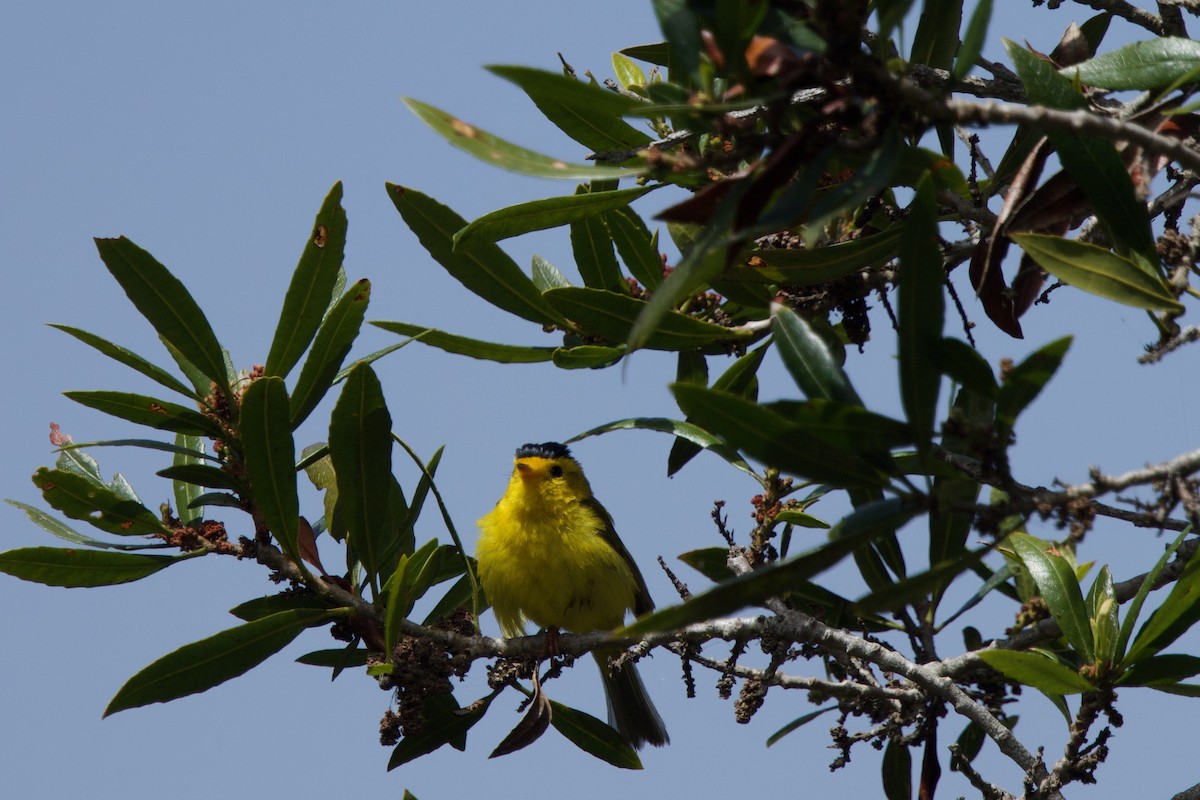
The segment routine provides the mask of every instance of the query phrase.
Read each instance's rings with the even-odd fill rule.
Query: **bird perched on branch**
[[[526,619],[541,627],[579,633],[620,628],[629,609],[639,616],[654,609],[644,578],[616,532],[610,515],[594,496],[581,467],[563,444],[551,442],[518,447],[509,486],[493,510],[479,520],[480,536],[476,552],[480,580],[505,636],[524,636]],[[667,745],[670,739],[633,663],[611,672],[607,660],[621,649],[608,647],[592,651],[603,677],[610,723],[632,747]]]

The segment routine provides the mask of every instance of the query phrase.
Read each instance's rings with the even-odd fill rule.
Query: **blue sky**
[[[1,45],[0,226],[5,246],[3,360],[9,380],[3,496],[38,504],[31,471],[53,460],[47,436],[50,421],[81,441],[129,436],[130,427],[67,401],[64,389],[150,388],[43,322],[76,324],[164,363],[167,358],[97,257],[90,237],[127,235],[169,266],[196,296],[239,367],[264,360],[285,287],[316,211],[333,181],[343,180],[349,221],[348,274],[374,283],[370,318],[422,323],[497,341],[546,345],[543,334],[471,296],[427,257],[383,193],[388,180],[430,193],[469,219],[514,202],[569,192],[573,187],[499,172],[450,147],[408,113],[399,97],[415,96],[528,147],[577,161],[586,153],[544,121],[520,91],[481,69],[494,62],[557,69],[559,50],[577,69],[608,77],[612,50],[660,39],[647,1],[613,0],[602,7],[526,0],[515,4],[280,4],[44,3],[9,8]],[[642,670],[672,734],[672,747],[643,754],[645,772],[621,773],[582,754],[553,734],[521,753],[491,762],[485,756],[515,722],[516,699],[499,701],[471,735],[467,753],[445,750],[389,774],[375,727],[389,700],[369,679],[347,673],[331,685],[325,671],[290,663],[294,656],[330,645],[321,632],[310,633],[257,671],[208,693],[99,719],[109,698],[131,674],[166,652],[235,624],[225,610],[271,589],[256,565],[213,559],[189,562],[135,584],[84,592],[0,579],[6,613],[0,622],[0,770],[5,790],[18,797],[287,794],[302,797],[362,792],[435,798],[487,791],[503,796],[713,796],[733,789],[816,795],[834,791],[878,792],[878,753],[860,748],[848,770],[830,775],[825,718],[765,750],[767,735],[811,708],[799,693],[773,695],[749,726],[738,726],[704,674],[697,700],[684,699],[676,660],[661,652]],[[565,438],[607,421],[633,416],[678,415],[665,387],[675,368],[669,357],[641,352],[622,370],[559,372],[548,366],[508,367],[457,358],[416,344],[377,364],[398,433],[426,456],[446,444],[439,482],[460,530],[473,542],[474,524],[503,491],[513,448],[524,441]],[[1024,342],[993,334],[985,320],[977,334],[988,360],[1017,357],[1067,332],[1079,333],[1066,365],[1020,428],[1015,469],[1027,483],[1082,482],[1090,464],[1118,473],[1195,448],[1200,429],[1194,402],[1200,356],[1194,346],[1149,369],[1133,362],[1153,333],[1141,314],[1064,289],[1029,315]],[[674,479],[665,479],[666,436],[617,432],[574,448],[661,605],[674,595],[653,559],[719,543],[708,517],[713,499],[725,499],[735,531],[747,532],[753,483],[714,458],[701,457]],[[1191,753],[1176,698],[1131,696],[1099,791],[1175,792],[1192,782],[1171,774]],[[881,335],[848,365],[860,391],[876,411],[896,410],[893,348],[878,308],[871,316]],[[1113,563],[1118,580],[1149,568],[1161,546],[1153,534],[1100,524],[1086,556]],[[1000,34],[1049,51],[1071,16],[1007,8],[994,25],[989,52],[998,58]],[[171,492],[142,452],[96,451],[104,472],[122,471],[152,507]],[[1027,745],[1061,751],[1064,725],[1047,703],[1031,699],[1018,730]],[[504,246],[523,265],[536,253],[569,271],[570,249],[562,232],[523,237]],[[599,684],[589,665],[555,684],[556,699],[603,715]],[[2,549],[53,543],[14,509],[4,506]],[[795,393],[773,360],[762,377],[764,398]],[[298,443],[322,440],[328,403],[300,431]],[[1017,786],[1015,771],[984,755],[1004,786]],[[396,340],[371,330],[359,355]],[[995,614],[969,621],[988,632],[1004,622]],[[430,517],[417,537],[446,536]],[[946,796],[970,790],[947,773]],[[845,509],[832,502],[817,512],[834,519]],[[704,580],[675,564],[695,588]],[[468,685],[479,692],[482,664]],[[946,726],[944,744],[962,727]]]

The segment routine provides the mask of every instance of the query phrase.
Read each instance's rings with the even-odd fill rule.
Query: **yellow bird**
[[[542,628],[556,628],[578,633],[621,627],[628,610],[639,616],[654,609],[644,578],[618,536],[609,513],[593,495],[584,473],[565,445],[551,442],[524,445],[516,450],[513,472],[506,491],[493,510],[479,520],[480,536],[476,551],[479,577],[505,637],[523,636],[527,619]],[[669,742],[668,734],[633,664],[628,664],[614,675],[608,667],[608,657],[620,652],[620,648],[603,648],[592,652],[602,673],[610,722],[631,746],[639,749],[646,743],[661,747]]]

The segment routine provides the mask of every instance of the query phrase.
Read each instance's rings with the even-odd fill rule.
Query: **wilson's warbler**
[[[610,630],[622,625],[628,609],[639,615],[654,609],[644,578],[616,533],[609,513],[594,497],[581,468],[564,445],[555,442],[523,445],[516,451],[515,466],[506,491],[493,510],[478,521],[481,534],[476,551],[479,577],[505,636],[525,636],[525,619],[541,627],[581,633],[596,630]],[[614,674],[609,670],[608,657],[620,652],[620,648],[602,648],[593,652],[602,674],[608,706],[609,723],[636,749],[647,743],[660,747],[670,740],[632,662]]]

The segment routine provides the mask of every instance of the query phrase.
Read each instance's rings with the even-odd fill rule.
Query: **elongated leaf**
[[[392,479],[391,458],[391,420],[378,379],[369,366],[360,365],[352,369],[331,416],[329,439],[329,451],[336,476],[339,507],[348,532],[349,543],[371,580],[378,574],[380,559],[387,546],[388,506],[379,500],[388,496]]]
[[[753,400],[757,398],[757,372],[770,345],[768,343],[739,357],[713,384],[714,389],[746,397]],[[680,366],[677,372],[677,382],[690,383],[700,386],[708,384],[707,362],[703,355],[689,351],[680,351]],[[701,451],[701,446],[685,438],[677,438],[668,456],[667,469],[668,476],[673,476]],[[688,361],[697,359],[696,368],[691,373],[687,368]]]
[[[452,695],[446,697],[451,703],[448,707],[439,709],[439,713],[431,715],[427,712],[433,704],[426,700],[423,724],[418,733],[404,737],[394,749],[388,763],[389,771],[435,750],[448,743],[455,747],[455,742],[464,741],[468,731],[486,712],[494,695],[490,696],[470,705],[467,710],[460,710]]]
[[[164,542],[106,542],[83,535],[54,517],[35,507],[15,500],[5,499],[6,503],[24,512],[29,520],[47,532],[65,541],[91,548],[122,550],[138,550],[166,548],[172,546]]]
[[[385,622],[385,641],[388,653],[392,652],[399,638],[400,622],[407,617],[414,603],[428,587],[432,578],[432,570],[427,569],[438,547],[437,539],[430,539],[412,554],[401,556],[396,569],[387,583],[387,610]]]
[[[567,195],[522,203],[486,214],[467,225],[453,236],[453,249],[458,252],[465,252],[477,246],[535,231],[548,229],[599,216],[609,211],[627,206],[630,202],[656,187],[648,186],[625,190]]]
[[[370,651],[365,648],[351,646],[346,648],[318,650],[307,653],[297,658],[295,662],[307,665],[330,668],[340,671],[349,668],[366,666],[370,656]]]
[[[628,289],[616,258],[612,236],[603,217],[593,217],[573,222],[570,226],[570,238],[573,256],[582,281],[589,288],[606,290],[619,293],[628,293]]]
[[[1033,353],[1007,373],[997,396],[996,407],[996,421],[1005,428],[1011,430],[1017,418],[1040,393],[1058,369],[1073,339],[1068,336],[1051,342]]]
[[[225,434],[216,421],[186,407],[144,395],[111,391],[70,391],[63,394],[76,402],[119,418],[156,429],[214,438],[219,438]]]
[[[52,470],[42,467],[33,474],[33,481],[50,505],[70,518],[85,521],[106,532],[122,536],[170,533],[157,516],[138,502],[121,495],[110,488],[96,483],[78,474],[59,469]]]
[[[710,450],[734,466],[752,476],[757,476],[753,470],[736,451],[725,444],[719,439],[693,423],[663,418],[631,418],[612,422],[591,429],[568,439],[568,443],[589,437],[617,430],[630,430],[635,429],[656,431],[670,434],[680,439],[694,444],[703,449]]]
[[[1102,138],[1078,135],[1048,128],[1045,132],[1064,167],[1095,209],[1097,215],[1119,248],[1125,247],[1138,253],[1151,264],[1159,263],[1146,204],[1139,200],[1128,171],[1111,142]],[[1058,73],[1052,65],[1010,41],[1004,40],[1007,51],[1026,88],[1030,103],[1068,110],[1087,109],[1087,102],[1069,80]]]
[[[682,410],[701,427],[721,436],[732,445],[768,465],[811,480],[843,486],[882,485],[885,481],[878,469],[854,453],[830,447],[827,442],[766,407],[740,397],[684,384],[677,384],[671,387]]]
[[[318,213],[287,291],[265,367],[265,375],[287,376],[314,338],[333,297],[334,287],[342,267],[347,229],[347,217],[341,206],[342,186],[340,180],[332,187]]]
[[[191,503],[203,492],[198,484],[174,478],[172,488],[177,513],[183,524],[191,524],[203,517],[203,509],[190,509]],[[176,444],[181,451],[175,453],[172,460],[173,468],[185,468],[192,469],[204,466],[213,467],[205,464],[205,460],[202,456],[192,454],[203,450],[202,440],[198,437],[180,433],[176,435]]]
[[[552,361],[557,368],[564,369],[596,369],[606,367],[614,364],[622,358],[627,351],[624,345],[614,347],[595,345],[579,345],[581,346],[559,348],[555,349],[552,355]]]
[[[135,447],[183,455],[198,460],[206,460],[211,462],[218,463],[219,459],[199,449],[152,440],[140,439],[117,439],[78,443],[72,443],[63,447],[62,451],[102,447]]]
[[[253,490],[255,503],[269,530],[297,565],[302,566],[298,544],[299,508],[295,454],[288,396],[282,377],[265,376],[252,382],[243,394],[240,422],[245,468]]]
[[[872,592],[855,602],[852,608],[856,612],[860,611],[865,614],[888,611],[897,612],[901,611],[905,604],[912,603],[928,597],[935,591],[945,586],[980,562],[987,553],[991,552],[991,548],[984,547],[962,555],[955,559],[936,564],[928,570]]]
[[[1166,654],[1141,659],[1123,674],[1118,682],[1120,685],[1139,686],[1160,686],[1164,684],[1172,684],[1190,677],[1200,674],[1200,657],[1183,654]]]
[[[1081,63],[1060,69],[1060,74],[1069,79],[1075,79],[1084,85],[1111,90],[1147,90],[1169,86],[1200,67],[1200,43],[1190,39],[1177,37],[1161,37],[1129,44]]]
[[[616,730],[604,722],[586,713],[554,701],[550,701],[552,712],[550,719],[552,726],[560,733],[583,751],[619,768],[637,770],[642,768],[642,764],[636,752],[621,736]]]
[[[587,164],[571,164],[516,145],[436,108],[411,98],[401,98],[407,107],[423,121],[452,144],[481,160],[506,170],[542,178],[580,180],[588,180],[639,175],[639,170]]]
[[[881,767],[881,774],[884,793],[887,800],[912,800],[912,757],[907,745],[890,738],[884,752]]]
[[[879,536],[891,534],[918,513],[919,509],[905,500],[897,498],[877,502],[858,509],[838,523],[830,533],[830,543],[795,557],[780,561],[725,582],[678,605],[662,609],[640,619],[615,634],[632,636],[655,631],[670,630],[733,613],[747,606],[758,604],[768,598],[784,594],[808,579],[834,566],[854,550]]]
[[[243,621],[252,621],[285,611],[302,610],[318,610],[329,611],[330,602],[316,594],[282,593],[257,598],[244,602],[229,610],[229,613]]]
[[[102,260],[137,309],[150,323],[161,337],[172,344],[184,357],[219,388],[228,397],[232,395],[222,349],[203,312],[180,281],[147,252],[125,237],[113,239],[97,238],[95,242]]]
[[[66,325],[52,323],[50,326],[66,333],[87,344],[103,354],[129,367],[165,387],[194,399],[199,399],[197,393],[182,383],[179,379],[135,353],[86,331]]]
[[[433,258],[468,289],[499,308],[522,318],[541,324],[560,324],[566,321],[543,299],[541,294],[515,262],[497,246],[484,244],[464,253],[454,252],[452,237],[468,223],[450,209],[418,191],[393,184],[387,184],[389,196],[406,223]]]
[[[1071,645],[1087,663],[1094,663],[1094,642],[1089,617],[1078,581],[1071,566],[1062,556],[1045,551],[1046,543],[1024,533],[1011,533],[1007,540],[1020,558],[1034,581],[1050,612]]]
[[[835,710],[837,706],[827,706],[799,717],[778,730],[767,739],[766,746],[770,747],[789,734],[819,717],[827,712]]]
[[[630,274],[646,288],[652,290],[656,288],[662,283],[664,266],[655,237],[650,233],[641,217],[630,208],[626,207],[607,212],[604,216],[604,220],[618,251]]]
[[[983,48],[992,12],[993,4],[992,0],[979,0],[973,12],[956,55],[952,72],[952,77],[956,80],[961,80],[971,71]]]
[[[162,477],[191,484],[202,487],[228,490],[237,493],[245,493],[245,484],[225,470],[206,464],[185,463],[176,465],[159,470],[156,474]]]
[[[1122,624],[1116,652],[1118,657],[1124,657],[1145,600],[1153,588],[1162,570],[1173,556],[1190,531],[1184,530],[1165,550],[1154,566],[1146,575],[1137,593],[1127,607]],[[1128,660],[1122,660],[1122,667],[1128,666]]]
[[[328,611],[298,610],[278,613],[229,629],[197,642],[187,645],[157,660],[129,679],[113,698],[104,712],[104,716],[157,702],[165,702],[207,690],[250,670],[287,645],[306,628],[318,624],[328,617]]]
[[[1092,691],[1096,688],[1090,682],[1077,672],[1048,657],[1036,653],[997,649],[989,649],[976,653],[979,657],[995,669],[1016,682],[1033,687],[1049,694],[1064,695]]]
[[[775,335],[776,344],[785,365],[800,389],[811,399],[823,398],[844,403],[863,405],[849,379],[824,341],[804,319],[785,306],[777,305],[772,310],[772,330]]]
[[[1148,655],[1155,655],[1172,643],[1200,619],[1200,559],[1193,555],[1183,572],[1160,607],[1148,618],[1134,639],[1125,658],[1125,664],[1133,664]]]
[[[748,251],[745,256],[722,275],[722,280],[758,283],[798,285],[816,285],[839,279],[861,271],[882,265],[896,257],[904,225],[896,225],[882,232],[856,240],[809,249],[762,249]]]
[[[113,585],[135,581],[153,574],[179,561],[182,557],[157,556],[140,554],[108,552],[93,550],[44,547],[30,547],[0,552],[0,571],[23,580],[54,586],[69,587],[92,587]]]
[[[310,414],[336,380],[343,363],[359,333],[370,299],[371,284],[365,279],[357,282],[338,299],[320,323],[312,347],[297,379],[290,400],[290,416],[292,428],[297,428]]]
[[[943,285],[945,278],[942,255],[938,244],[937,205],[932,185],[928,179],[921,179],[911,204],[901,244],[899,290],[899,362],[901,399],[915,438],[918,453],[927,462],[931,460],[930,452],[941,380],[941,376],[931,356],[941,344],[944,321]]]
[[[418,325],[400,322],[386,321],[372,321],[371,324],[397,334],[414,337],[422,343],[455,354],[502,363],[539,363],[549,361],[558,348],[548,347],[528,347],[493,343],[452,334]]]
[[[958,37],[963,5],[962,0],[924,0],[913,40],[910,61],[934,67],[946,69],[950,67],[955,53],[958,48]]]
[[[638,101],[562,74],[520,66],[488,66],[489,71],[516,84],[530,97],[545,116],[571,138],[594,151],[615,150],[640,147],[652,141],[647,134],[632,127],[621,118],[641,105]]]
[[[982,397],[994,399],[998,391],[998,385],[990,364],[973,347],[958,339],[945,337],[936,345],[930,355],[934,363],[943,374]]]
[[[644,301],[622,294],[592,288],[570,287],[546,291],[544,296],[560,312],[589,333],[602,336],[613,342],[624,341],[647,305]],[[729,341],[747,338],[747,333],[700,320],[675,311],[670,311],[662,316],[656,329],[650,333],[644,345],[650,349],[672,350],[699,347],[721,341]]]
[[[1093,244],[1046,234],[1020,233],[1010,235],[1041,267],[1063,282],[1093,294],[1133,307],[1182,314],[1184,309],[1161,278],[1144,270],[1133,261]]]
[[[570,282],[558,268],[541,256],[534,254],[532,258],[532,281],[540,293],[549,289],[570,286]]]

